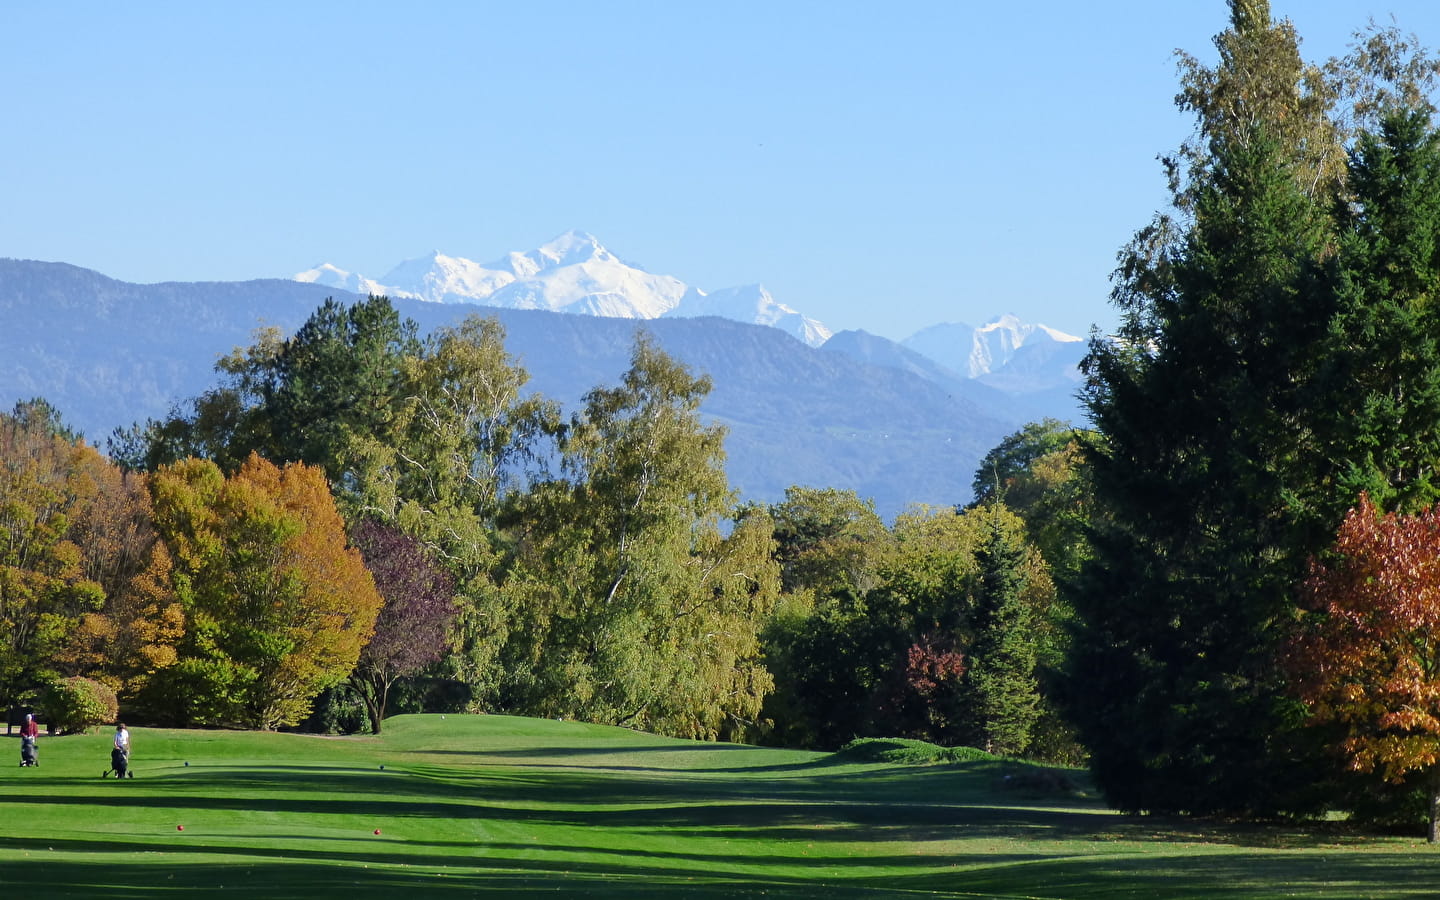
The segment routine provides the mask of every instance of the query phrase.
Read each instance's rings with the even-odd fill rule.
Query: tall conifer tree
[[[1033,612],[1023,596],[1025,548],[1016,535],[1002,527],[998,514],[992,514],[985,541],[976,556],[980,576],[973,619],[974,639],[969,649],[969,666],[963,677],[971,722],[970,741],[990,752],[1011,755],[1022,753],[1029,743],[1031,730],[1039,715],[1039,692],[1035,673],[1037,661],[1037,638]]]
[[[1351,159],[1348,202],[1341,207],[1342,237],[1330,274],[1339,310],[1332,326],[1316,402],[1336,407],[1324,433],[1324,454],[1339,464],[1330,517],[1337,520],[1363,490],[1382,511],[1415,512],[1440,500],[1440,327],[1440,139],[1424,110],[1394,111],[1382,121],[1378,133],[1362,135]]]
[[[1094,342],[1087,364],[1089,405],[1100,437],[1088,446],[1098,508],[1094,559],[1074,600],[1082,625],[1076,644],[1076,673],[1087,685],[1078,716],[1096,775],[1111,800],[1121,808],[1193,812],[1270,810],[1285,804],[1286,782],[1275,744],[1286,736],[1289,709],[1273,666],[1276,638],[1294,608],[1289,592],[1310,552],[1330,529],[1316,530],[1308,394],[1331,309],[1316,276],[1332,232],[1326,215],[1325,158],[1311,143],[1327,140],[1323,99],[1309,96],[1291,28],[1271,22],[1265,3],[1236,0],[1231,4],[1233,28],[1217,39],[1222,67],[1211,73],[1190,72],[1186,86],[1204,86],[1206,106],[1182,93],[1182,104],[1200,113],[1203,152],[1192,152],[1174,197],[1179,218],[1140,236],[1118,274],[1116,298],[1126,316],[1120,342]],[[1296,116],[1311,119],[1314,127],[1298,128]],[[1248,70],[1246,60],[1268,63]]]

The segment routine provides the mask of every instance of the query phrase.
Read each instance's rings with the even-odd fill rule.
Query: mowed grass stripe
[[[1440,890],[1440,860],[1419,841],[1299,829],[1219,827],[1118,816],[1080,793],[1012,790],[1002,776],[1015,766],[991,759],[922,767],[858,760],[848,756],[688,742],[591,725],[507,716],[397,716],[380,737],[324,738],[304,735],[135,729],[134,780],[100,779],[108,758],[108,733],[41,740],[39,769],[0,769],[0,897],[148,897],[219,893],[248,897],[369,897],[417,889],[457,896],[555,893],[579,896],[978,897],[1423,897]]]

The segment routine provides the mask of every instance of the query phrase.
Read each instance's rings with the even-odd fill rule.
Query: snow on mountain
[[[961,323],[945,323],[928,327],[901,342],[905,346],[971,378],[976,378],[998,371],[1010,363],[1023,346],[1034,347],[1051,343],[1083,346],[1082,339],[1040,324],[1023,323],[1014,314],[1005,314],[977,328]]]
[[[493,269],[462,258],[446,256],[437,250],[426,256],[404,261],[392,269],[379,282],[387,287],[386,294],[436,302],[471,302],[491,296],[495,291],[515,281],[517,276],[512,272]]]
[[[621,318],[652,319],[667,315],[686,317],[716,315],[748,323],[775,326],[816,347],[831,335],[823,324],[777,302],[759,285],[727,289],[709,294],[674,277],[654,274],[620,260],[589,233],[572,230],[529,252],[513,252],[484,265],[463,258],[447,256],[439,252],[400,263],[377,282],[326,264],[296,275],[294,280],[314,282],[360,293],[373,293],[445,303],[475,303],[501,308],[536,309]]]
[[[362,295],[373,293],[385,293],[383,286],[379,283],[341,269],[327,263],[296,274],[293,279],[298,282],[318,284]]]
[[[813,347],[819,347],[832,336],[831,330],[819,321],[805,316],[787,305],[778,303],[763,285],[755,284],[706,293],[698,291],[692,292],[676,307],[664,314],[668,317],[688,317],[717,316],[733,320],[776,327]]]
[[[490,266],[507,268],[517,276],[513,282],[491,294],[484,301],[486,305],[523,309],[543,309],[610,317],[653,319],[676,307],[692,288],[673,276],[656,275],[621,261],[589,234],[571,231],[527,254],[512,254]]]

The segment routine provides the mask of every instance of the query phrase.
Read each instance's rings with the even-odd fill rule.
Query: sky
[[[977,325],[1006,312],[1078,335],[1117,321],[1108,297],[1116,252],[1166,199],[1158,157],[1184,140],[1193,124],[1174,108],[1177,48],[1210,61],[1229,12],[1224,0],[1014,0],[1006,4],[968,0],[816,0],[460,2],[31,2],[0,0],[0,257],[70,262],[128,282],[226,281],[289,276],[325,261],[372,278],[433,250],[482,262],[535,247],[572,228],[590,232],[622,259],[707,290],[762,282],[778,300],[830,325],[900,339],[940,321]],[[1294,21],[1312,61],[1339,54],[1371,16],[1440,47],[1440,4],[1430,0],[1271,0],[1274,14]]]

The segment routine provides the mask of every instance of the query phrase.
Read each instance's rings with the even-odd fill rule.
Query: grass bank
[[[1028,898],[1431,897],[1440,889],[1440,856],[1420,841],[1284,828],[1225,828],[1116,815],[1085,795],[1072,778],[1039,776],[1000,760],[977,759],[917,767],[882,747],[833,755],[676,741],[614,728],[507,716],[397,716],[380,737],[327,738],[302,735],[134,729],[134,780],[100,779],[108,761],[108,733],[41,739],[40,768],[20,769],[18,739],[0,741],[9,761],[0,767],[0,897],[133,898],[213,893],[244,897],[378,897],[422,889],[427,897],[550,893],[603,897],[1024,897]]]

